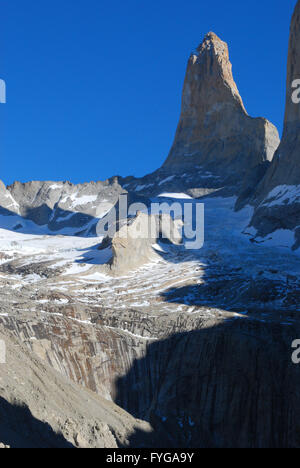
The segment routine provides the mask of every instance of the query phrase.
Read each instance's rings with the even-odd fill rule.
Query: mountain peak
[[[247,113],[232,74],[232,67],[229,57],[228,45],[224,42],[213,32],[209,32],[204,38],[196,53],[192,54],[188,62],[182,97],[182,109],[174,143],[164,167],[174,170],[184,166],[200,166],[219,175],[228,175],[232,180],[235,176],[239,181],[250,167],[254,167],[267,160],[271,160],[279,143],[279,136],[275,127],[265,119],[252,119]],[[253,146],[249,145],[249,141],[253,141]]]
[[[227,56],[229,56],[228,47],[228,45],[218,37],[215,33],[211,31],[206,34],[203,40],[200,44],[197,49],[197,52],[200,54],[207,50],[212,50],[210,49],[215,48],[214,52],[218,55],[221,52],[227,52]]]

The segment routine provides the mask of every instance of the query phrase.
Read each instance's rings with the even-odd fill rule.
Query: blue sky
[[[7,105],[0,105],[1,179],[8,184],[16,180],[69,180],[76,183],[93,180],[103,180],[113,175],[143,175],[154,170],[162,164],[171,146],[179,117],[181,93],[188,56],[210,29],[229,44],[234,75],[249,115],[267,117],[282,130],[284,106],[289,23],[296,0],[263,0],[259,2],[234,0],[195,1],[191,0],[114,0],[1,0],[2,25],[0,35],[0,77],[7,82]]]

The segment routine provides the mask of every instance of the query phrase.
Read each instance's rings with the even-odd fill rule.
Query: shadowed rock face
[[[296,103],[293,98],[293,93],[297,96],[296,90],[293,86],[294,81],[300,79],[300,3],[298,0],[291,23],[287,73],[286,107],[283,136],[281,143],[276,153],[273,161],[264,178],[258,188],[255,197],[257,207],[252,223],[261,235],[265,235],[277,229],[291,229],[299,226],[300,222],[300,103]]]
[[[293,365],[287,352],[297,330],[280,327],[274,324],[249,323],[242,320],[187,333],[175,334],[166,340],[153,343],[149,346],[145,358],[135,361],[130,372],[123,378],[119,379],[117,402],[132,414],[150,420],[155,431],[169,436],[168,445],[172,447],[239,448],[258,448],[295,447],[299,446],[299,401],[300,395],[297,384],[299,380],[299,366]],[[132,388],[129,394],[128,387]]]
[[[183,91],[181,115],[173,146],[163,167],[175,170],[184,167],[199,165],[218,174],[226,175],[228,179],[241,178],[248,169],[256,166],[265,161],[271,161],[279,143],[279,137],[276,129],[268,120],[261,118],[254,119],[248,116],[232,75],[232,68],[229,58],[228,46],[213,33],[209,33],[197,50],[189,59]]]

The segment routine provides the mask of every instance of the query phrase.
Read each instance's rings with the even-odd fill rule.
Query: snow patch
[[[158,185],[160,186],[168,182],[173,180],[175,177],[175,175],[171,176],[170,176],[164,179],[160,182],[159,183]]]
[[[190,196],[184,193],[162,193],[157,197],[164,198],[182,199],[188,199],[192,200],[193,198]]]
[[[282,185],[278,186],[272,190],[262,204],[263,205],[268,205],[269,207],[281,205],[286,205],[298,202],[300,203],[300,185]]]
[[[258,237],[255,238],[255,241],[259,243],[263,243],[268,246],[273,247],[283,247],[292,248],[295,243],[295,235],[294,231],[280,229],[276,231],[269,235],[264,238]]]
[[[98,196],[99,195],[84,195],[80,197],[79,198],[77,193],[73,193],[75,194],[65,196],[65,197],[60,200],[60,203],[66,203],[69,199],[72,203],[72,208],[73,208],[95,202],[97,200]]]

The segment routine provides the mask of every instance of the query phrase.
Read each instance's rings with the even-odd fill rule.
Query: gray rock
[[[118,222],[116,232],[111,239],[105,238],[101,244],[100,249],[111,249],[112,257],[105,270],[106,271],[115,275],[121,275],[138,268],[143,265],[152,261],[157,261],[161,258],[155,251],[153,247],[161,237],[165,243],[167,241],[179,246],[182,241],[182,236],[179,231],[181,220],[173,220],[170,215],[165,214],[157,215],[149,215],[145,213],[138,212],[135,216]]]
[[[298,0],[291,23],[288,62],[288,68],[285,117],[283,135],[281,143],[267,172],[254,194],[253,198],[256,208],[254,216],[251,223],[257,230],[259,235],[264,236],[278,229],[293,229],[300,225],[300,166],[299,162],[300,146],[300,103],[293,102],[293,94],[296,90],[292,83],[300,78],[300,3]]]
[[[175,171],[199,165],[204,169],[231,181],[240,180],[248,170],[266,161],[271,161],[279,143],[279,137],[276,129],[267,119],[249,117],[245,109],[232,75],[232,67],[229,59],[228,46],[213,33],[209,33],[197,50],[189,59],[183,91],[181,116],[173,145],[164,167]]]
[[[7,350],[7,364],[0,366],[0,437],[3,442],[0,448],[6,448],[10,446],[14,448],[65,448],[69,447],[90,448],[115,448],[126,445],[128,439],[135,431],[137,427],[146,432],[150,432],[150,425],[137,420],[112,403],[68,380],[55,371],[35,354],[31,352],[7,330],[0,326],[0,338],[5,341]]]
[[[153,173],[141,178],[128,177],[119,179],[122,186],[128,190],[150,197],[166,192],[184,192],[196,198],[216,193],[223,196],[239,195],[238,208],[247,203],[254,189],[263,176],[280,142],[277,128],[264,118],[251,118],[247,113],[232,75],[232,67],[229,59],[228,46],[213,33],[209,33],[197,50],[189,59],[183,91],[181,115],[173,145],[167,159],[162,167]]]
[[[21,231],[27,228],[26,220],[30,220],[37,225],[42,227],[51,233],[59,232],[64,233],[87,235],[93,232],[95,235],[95,226],[99,218],[100,218],[116,204],[119,196],[124,191],[118,183],[117,178],[112,180],[103,182],[92,182],[84,184],[74,185],[69,182],[43,182],[35,181],[24,184],[17,182],[6,188],[2,182],[0,185],[0,202],[1,210],[0,214],[19,216],[16,220],[15,229]]]

